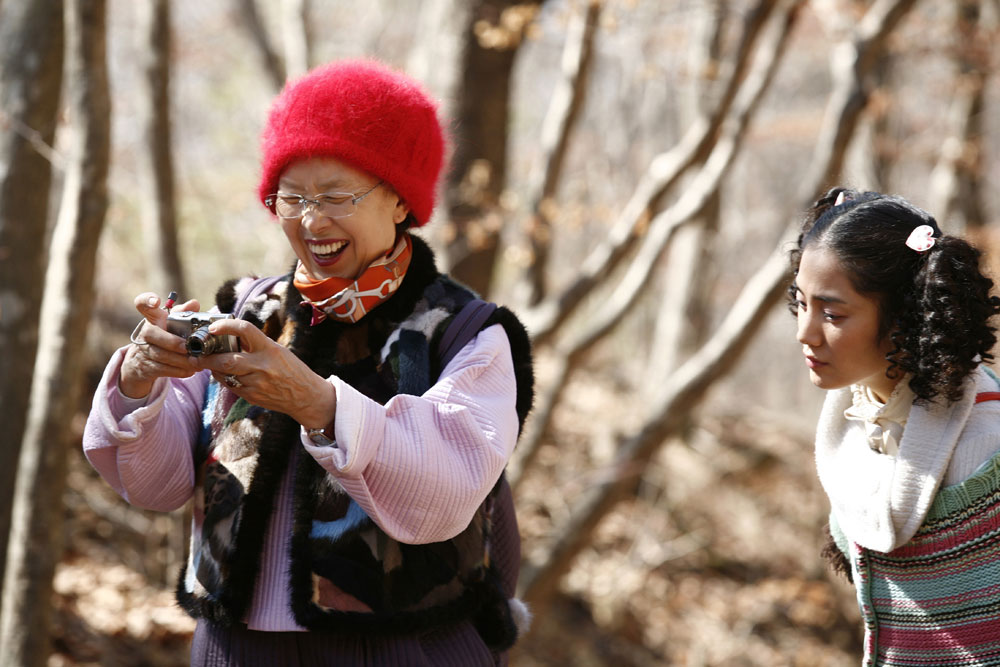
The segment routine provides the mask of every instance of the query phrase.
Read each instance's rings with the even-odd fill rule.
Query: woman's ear
[[[397,194],[397,201],[393,213],[393,218],[394,224],[400,224],[406,219],[409,213],[410,209],[409,205],[400,197]]]

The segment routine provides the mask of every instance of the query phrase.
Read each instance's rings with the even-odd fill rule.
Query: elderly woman
[[[169,512],[194,499],[191,550],[178,584],[178,602],[198,621],[192,647],[192,665],[501,665],[528,614],[513,596],[519,562],[519,540],[510,492],[502,474],[531,403],[533,382],[528,336],[514,315],[502,307],[467,316],[474,294],[437,271],[429,246],[408,231],[429,221],[443,162],[444,137],[434,104],[416,82],[374,61],[343,61],[317,69],[285,87],[271,110],[263,135],[259,198],[277,218],[298,262],[283,278],[230,280],[216,294],[217,310],[235,315],[210,324],[211,341],[230,341],[229,351],[194,356],[183,337],[167,331],[170,304],[147,292],[134,301],[144,320],[129,346],[113,355],[96,394],[84,437],[85,454],[104,479],[132,505]],[[201,308],[192,300],[173,309],[175,314]],[[457,338],[457,354],[442,350]]]

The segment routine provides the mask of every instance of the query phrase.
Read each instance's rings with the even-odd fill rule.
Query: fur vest
[[[238,623],[247,611],[258,570],[265,532],[279,484],[293,459],[294,516],[289,569],[292,611],[297,622],[310,630],[392,634],[421,631],[471,618],[489,647],[499,651],[512,645],[517,636],[509,605],[511,575],[490,559],[493,520],[516,521],[510,512],[493,512],[506,483],[502,477],[465,530],[449,541],[417,545],[399,543],[379,528],[310,455],[298,455],[300,426],[287,415],[253,406],[213,380],[206,396],[202,436],[194,454],[197,473],[190,554],[178,585],[178,601],[192,616],[223,624]],[[268,293],[249,300],[240,316],[292,351],[320,376],[335,375],[383,405],[396,394],[423,394],[442,371],[432,351],[455,314],[475,295],[436,271],[431,250],[415,236],[413,260],[403,283],[393,296],[355,324],[328,320],[310,327],[310,311],[287,276]],[[532,401],[533,381],[529,340],[523,327],[512,313],[501,306],[482,327],[500,323],[510,339],[517,383],[516,409],[522,426]],[[224,313],[234,308],[235,280],[222,287],[216,301]]]

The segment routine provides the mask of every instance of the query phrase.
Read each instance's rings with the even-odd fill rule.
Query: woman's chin
[[[827,376],[822,375],[813,370],[809,370],[809,378],[813,385],[820,389],[826,390],[828,391],[842,388],[848,385],[833,380]]]

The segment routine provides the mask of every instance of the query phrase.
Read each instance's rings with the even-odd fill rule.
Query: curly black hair
[[[996,337],[991,320],[1000,310],[1000,298],[990,295],[994,282],[980,271],[980,252],[961,238],[943,234],[932,216],[897,196],[835,188],[816,202],[804,223],[795,248],[789,253],[793,275],[797,274],[803,251],[811,245],[833,251],[857,292],[877,299],[879,306],[879,338],[889,337],[894,347],[885,357],[890,362],[886,375],[894,379],[910,372],[909,386],[920,400],[930,401],[940,396],[950,403],[962,398],[964,381],[980,362],[991,360]],[[911,232],[920,225],[931,226],[935,243],[928,251],[918,252],[905,245]],[[796,285],[789,286],[790,309],[796,313]]]

